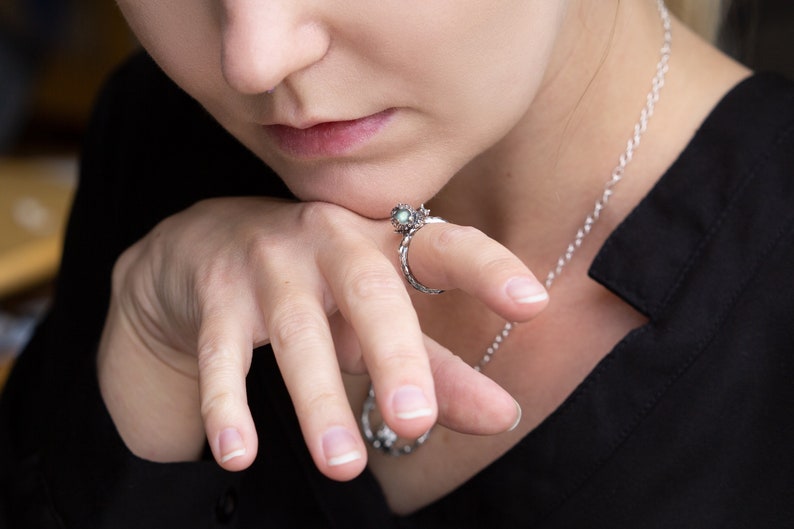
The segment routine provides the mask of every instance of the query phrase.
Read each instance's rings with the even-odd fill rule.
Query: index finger
[[[414,234],[410,246],[410,266],[418,280],[431,287],[441,289],[459,288],[476,297],[492,310],[508,321],[526,321],[538,314],[548,303],[548,293],[544,286],[521,260],[508,249],[476,228],[446,223],[426,224]]]

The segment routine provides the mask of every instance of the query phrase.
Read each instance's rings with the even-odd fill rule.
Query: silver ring
[[[425,208],[423,203],[417,210],[408,205],[400,203],[392,209],[390,217],[396,232],[403,235],[398,251],[403,275],[412,287],[421,292],[427,294],[439,294],[445,291],[442,289],[435,289],[427,287],[419,282],[413,275],[408,262],[408,254],[411,241],[416,232],[426,224],[439,223],[447,223],[444,219],[437,217],[429,216],[429,210]]]
[[[389,428],[383,421],[374,430],[370,419],[370,415],[376,408],[374,388],[370,385],[368,395],[362,407],[361,422],[363,433],[370,445],[391,456],[395,457],[412,453],[428,439],[432,430],[432,427],[414,441],[403,444],[398,443],[398,435]]]

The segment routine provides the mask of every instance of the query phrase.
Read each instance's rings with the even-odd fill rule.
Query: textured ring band
[[[383,452],[392,456],[398,456],[410,454],[425,442],[429,438],[432,428],[428,430],[418,438],[412,442],[400,444],[397,434],[387,425],[381,421],[379,425],[373,428],[370,418],[371,413],[376,410],[376,405],[374,389],[370,384],[369,392],[362,407],[361,423],[364,436],[371,446]]]
[[[429,216],[429,210],[422,204],[418,210],[414,210],[412,207],[405,204],[399,204],[393,208],[391,215],[391,220],[396,232],[401,233],[403,237],[398,250],[401,268],[403,274],[406,279],[413,288],[425,294],[439,294],[445,291],[442,289],[436,289],[427,287],[418,281],[414,276],[410,268],[408,261],[408,254],[412,238],[425,224],[440,223],[447,223],[444,219],[437,217]]]

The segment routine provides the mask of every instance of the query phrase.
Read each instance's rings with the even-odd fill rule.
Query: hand
[[[341,373],[370,374],[383,418],[396,433],[405,438],[416,438],[437,422],[466,433],[489,434],[505,431],[518,419],[515,401],[494,382],[470,368],[450,352],[423,336],[395,256],[398,241],[388,221],[369,220],[338,206],[322,203],[296,203],[264,198],[223,198],[204,201],[167,219],[120,257],[114,270],[112,301],[99,350],[98,363],[101,392],[122,438],[135,454],[156,461],[194,460],[201,453],[205,434],[216,460],[229,471],[249,467],[257,452],[257,436],[246,400],[245,381],[254,348],[270,342],[300,422],[304,438],[318,468],[331,479],[346,480],[360,474],[366,463],[366,450],[343,386]],[[505,248],[475,229],[446,224],[425,225],[411,245],[411,268],[422,282],[443,289],[462,288],[509,321],[525,321],[541,310],[546,302],[530,295],[546,292],[524,265]]]

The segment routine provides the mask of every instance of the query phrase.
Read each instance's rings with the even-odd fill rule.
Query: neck
[[[431,203],[434,214],[478,227],[519,254],[532,255],[527,262],[547,269],[571,240],[599,197],[630,137],[651,86],[663,41],[663,26],[654,1],[572,2],[567,15],[570,19],[563,27],[567,28],[558,41],[541,87],[528,111],[508,135],[466,166]],[[646,165],[642,148],[631,163],[631,170]],[[659,112],[668,94],[662,92]],[[631,171],[638,174],[653,175],[651,171]],[[654,116],[648,128],[656,126]]]

